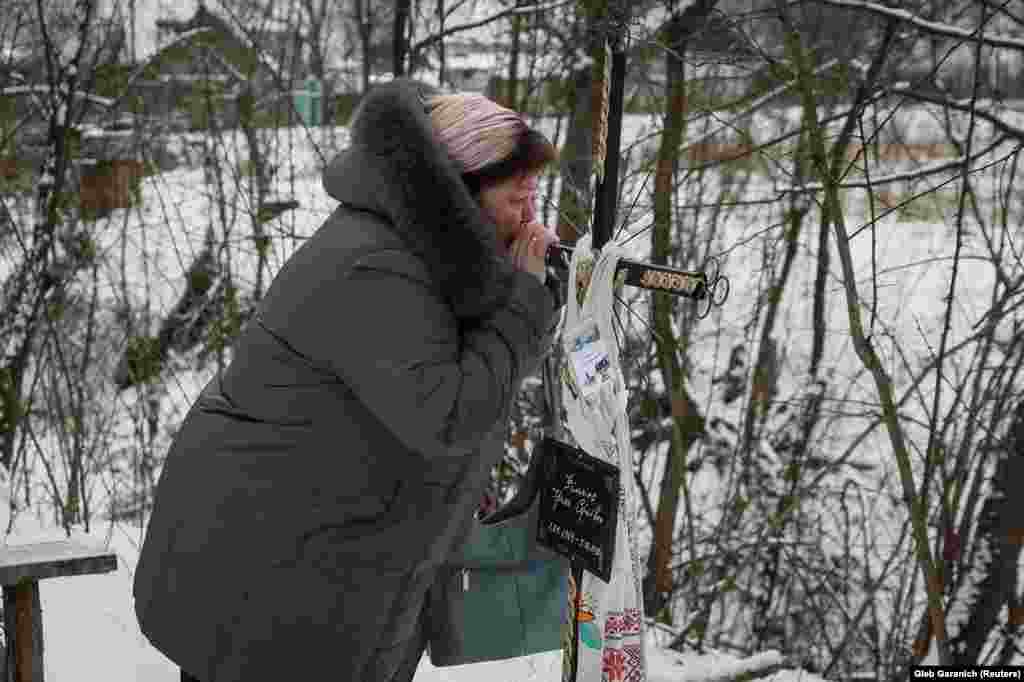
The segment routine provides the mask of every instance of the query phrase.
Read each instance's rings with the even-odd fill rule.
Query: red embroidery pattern
[[[620,612],[610,612],[606,614],[605,629],[605,635],[607,639],[616,639],[620,638],[624,631],[625,622]]]
[[[642,616],[639,609],[626,609],[623,618],[623,629],[622,631],[624,635],[641,635]]]
[[[625,612],[611,612],[605,615],[605,642],[602,661],[602,668],[605,674],[604,679],[610,682],[643,682],[645,677],[641,659],[642,655],[640,643],[624,644],[623,639],[636,637],[642,634],[641,629],[642,617],[639,609],[626,609]]]
[[[641,665],[641,646],[638,644],[630,644],[623,647],[622,651],[625,658],[624,664],[625,672],[623,678],[623,682],[643,682],[645,678],[644,671]]]
[[[625,671],[626,655],[623,651],[616,649],[605,649],[603,659],[602,670],[608,682],[623,682]]]
[[[641,634],[641,629],[642,617],[639,609],[627,609],[624,613],[620,612],[613,612],[606,615],[606,636],[611,637],[637,636]]]

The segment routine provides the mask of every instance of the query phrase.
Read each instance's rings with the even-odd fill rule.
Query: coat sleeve
[[[460,324],[447,304],[434,292],[424,263],[410,253],[391,248],[363,255],[348,268],[332,295],[331,308],[343,312],[348,321],[341,335],[321,334],[316,342],[317,353],[375,416],[410,449],[431,457],[457,455],[471,451],[498,424],[526,375],[533,372],[551,341],[550,333],[557,322],[552,294],[529,274],[516,272],[514,292],[507,306],[470,328]]]

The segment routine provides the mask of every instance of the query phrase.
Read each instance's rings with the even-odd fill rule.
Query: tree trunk
[[[592,69],[588,66],[576,67],[572,75],[570,111],[565,143],[560,155],[562,184],[558,201],[558,216],[557,233],[561,240],[568,245],[574,244],[580,235],[586,233],[590,229],[592,200],[591,173],[593,168],[592,151],[594,131],[594,113],[592,109],[591,93],[593,80]],[[594,17],[588,12],[582,32],[579,25],[574,27],[574,37],[578,42],[584,40],[584,36],[592,36],[596,33]],[[594,56],[598,42],[591,37],[587,44],[588,54]]]
[[[672,439],[661,484],[655,521],[654,540],[644,581],[645,612],[668,625],[672,623],[671,615],[667,608],[674,583],[670,566],[681,488],[689,511],[690,502],[685,480],[687,452],[703,430],[703,418],[685,386],[683,369],[677,349],[679,341],[671,325],[673,299],[666,294],[654,293],[652,297],[652,314],[658,364],[666,390],[671,397],[673,418]],[[680,150],[685,128],[686,95],[684,62],[681,57],[685,50],[685,33],[682,14],[676,13],[667,24],[666,81],[667,108],[657,162],[653,195],[654,211],[654,225],[652,233],[652,263],[667,264],[671,250],[673,182],[678,167]]]
[[[136,39],[137,21],[136,0],[129,0],[129,20],[130,28],[129,57],[133,65],[138,64],[138,59]]]
[[[592,76],[590,68],[584,67],[576,70],[572,77],[572,102],[566,139],[561,154],[561,171],[562,181],[559,199],[557,233],[561,240],[569,245],[574,244],[580,235],[588,231],[590,224],[592,196],[591,198],[590,176],[592,168],[593,113],[591,109],[591,90]]]
[[[323,53],[323,46],[318,44],[318,37],[311,32],[310,39],[315,41],[311,47],[311,57],[309,67],[309,73],[320,83],[320,107],[319,126],[328,126],[333,116],[333,84],[326,76],[326,57]]]
[[[326,43],[331,38],[326,26],[328,19],[327,11],[330,6],[328,0],[320,0],[319,5],[309,0],[307,10],[310,20],[307,39],[310,47],[309,71],[319,81],[321,89],[320,110],[320,126],[333,126],[333,111],[334,95],[332,82],[327,79],[326,66]],[[298,45],[296,53],[301,55],[301,45]]]
[[[408,50],[407,32],[412,0],[396,0],[393,28],[393,72],[395,79],[406,75],[406,62]]]
[[[511,42],[510,59],[505,94],[505,106],[517,111],[517,104],[518,82],[519,78],[518,71],[520,52],[520,39],[522,20],[520,15],[516,14],[511,17]],[[522,0],[516,0],[515,4],[517,8],[522,6]]]
[[[374,27],[369,4],[372,0],[354,0],[354,12],[360,41],[362,82],[361,83],[361,93],[364,94],[369,90],[370,84],[372,60],[371,44]]]
[[[825,309],[827,298],[827,281],[829,269],[829,237],[830,231],[828,223],[822,219],[820,223],[817,256],[817,266],[813,297],[813,325],[812,348],[809,371],[812,379],[816,378],[821,359],[824,351],[826,324],[825,326]]]
[[[676,336],[671,323],[674,301],[668,294],[653,293],[651,311],[659,369],[671,400],[673,421],[672,438],[662,482],[655,519],[654,539],[643,583],[645,611],[663,622],[672,623],[671,612],[667,609],[674,587],[670,566],[676,519],[681,492],[688,518],[692,518],[691,502],[685,477],[688,450],[704,433],[704,418],[685,386],[685,371],[682,362],[686,349],[679,346],[685,335]],[[666,47],[666,115],[658,155],[653,196],[654,222],[652,233],[652,262],[667,265],[671,251],[673,185],[679,162],[679,154],[685,131],[685,116],[687,108],[684,55],[687,39],[703,26],[718,0],[698,0],[679,13],[674,2],[670,3],[671,17],[663,28]],[[688,535],[690,555],[696,556],[695,540],[692,532]]]
[[[249,154],[249,200],[254,201],[255,209],[250,216],[253,230],[252,239],[257,252],[257,266],[256,279],[253,296],[256,301],[262,298],[264,277],[267,270],[268,239],[263,226],[263,212],[271,187],[271,174],[254,125],[255,107],[255,94],[250,87],[246,87],[238,98],[239,112],[239,125],[243,133]]]
[[[777,373],[777,354],[776,343],[772,336],[774,324],[797,253],[800,234],[804,217],[808,209],[802,198],[794,194],[787,218],[789,224],[785,235],[786,249],[780,274],[769,290],[764,322],[762,327],[757,358],[754,366],[752,388],[744,422],[743,452],[749,453],[752,448],[758,422],[763,422],[776,389]],[[798,151],[794,182],[802,182],[804,177]]]
[[[445,86],[446,76],[446,56],[444,39],[438,41],[439,76],[438,81],[442,88]],[[443,35],[445,26],[445,0],[437,0],[437,12],[439,24],[439,32]]]
[[[982,649],[995,635],[1006,644],[1018,640],[1023,623],[1019,622],[1019,608],[1017,604],[1018,566],[1024,534],[1024,499],[1013,494],[1024,485],[1024,401],[1015,409],[1006,445],[996,452],[996,465],[989,481],[990,491],[978,518],[969,558],[961,565],[956,588],[948,609],[947,624],[952,665],[977,665]],[[1010,623],[1003,633],[995,633],[1003,606],[1008,607]]]

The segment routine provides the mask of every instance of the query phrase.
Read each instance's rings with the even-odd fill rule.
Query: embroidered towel
[[[610,583],[606,583],[586,571],[579,586],[570,578],[569,600],[572,605],[577,588],[583,591],[580,605],[577,682],[646,682],[642,573],[634,526],[636,498],[629,423],[626,411],[627,397],[612,325],[616,266],[625,250],[610,242],[594,257],[589,233],[577,241],[571,261],[563,338],[565,350],[562,387],[569,429],[578,446],[593,456],[619,466],[621,481],[616,546]],[[577,272],[591,271],[590,281],[582,293],[584,300],[581,308],[578,301]],[[570,619],[562,676],[567,679],[571,668],[571,623]]]

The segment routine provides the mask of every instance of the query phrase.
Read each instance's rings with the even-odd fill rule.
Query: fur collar
[[[507,302],[513,282],[513,267],[499,254],[495,227],[472,198],[456,168],[435,135],[422,99],[432,92],[428,87],[408,79],[398,79],[372,89],[363,99],[351,119],[351,145],[334,159],[324,173],[324,186],[329,195],[343,203],[383,215],[410,249],[422,258],[458,318],[477,318],[493,312]]]

